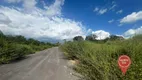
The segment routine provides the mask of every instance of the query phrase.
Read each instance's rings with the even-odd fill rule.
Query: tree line
[[[125,39],[121,36],[113,35],[109,35],[111,36],[105,39],[99,40],[95,39],[98,37],[94,34],[92,34],[87,36],[86,36],[85,40],[88,41],[95,41],[93,42],[102,41],[103,42],[117,40],[123,40]],[[73,41],[83,41],[85,39],[81,36],[75,36],[73,39]]]
[[[47,42],[41,42],[32,38],[30,38],[28,39],[23,36],[19,35],[15,36],[11,35],[5,35],[1,32],[3,31],[0,31],[0,64],[4,63],[8,63],[15,60],[24,58],[26,55],[36,53],[34,52],[42,50],[52,47],[56,46],[58,45]]]

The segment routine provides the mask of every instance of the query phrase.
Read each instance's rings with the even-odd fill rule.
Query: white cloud
[[[6,2],[11,3],[18,3],[22,0],[5,0]]]
[[[96,13],[101,15],[107,12],[109,10],[106,8],[99,9],[97,6],[93,11],[93,12],[97,12]]]
[[[35,13],[35,10],[37,10],[41,12],[39,13],[43,12],[41,13],[49,16],[51,17],[54,16],[60,16],[61,15],[61,11],[62,7],[64,4],[64,0],[54,0],[56,1],[52,4],[48,6],[46,6],[46,4],[43,0],[42,3],[44,4],[42,4],[46,10],[38,9],[40,8],[36,7],[37,2],[35,1],[37,0],[5,0],[9,3],[18,3],[22,2],[24,4],[22,4],[25,10],[24,11],[24,12],[31,13],[31,12]]]
[[[96,12],[96,13],[101,15],[107,12],[109,12],[109,11],[115,11],[116,7],[118,6],[115,1],[112,1],[112,3],[108,5],[107,3],[105,6],[103,6],[99,8],[97,7],[94,8],[93,12]],[[118,13],[122,13],[124,11],[120,10]],[[107,5],[107,6],[106,5]]]
[[[128,15],[122,19],[120,21],[121,24],[128,23],[132,23],[137,21],[142,20],[142,11],[138,11],[140,12],[134,12]]]
[[[108,9],[110,10],[112,10],[118,5],[114,4]]]
[[[18,3],[22,2],[23,3],[23,7],[28,10],[30,10],[34,8],[35,8],[36,2],[37,4],[36,0],[5,0],[6,2],[11,3]]]
[[[101,8],[95,7],[93,11],[93,12],[97,12],[96,13],[101,15],[109,11],[114,11],[117,6],[116,2],[115,1],[111,1],[113,2],[108,6],[102,6]]]
[[[106,13],[107,11],[106,7],[105,9],[100,9],[98,13],[101,15],[102,14]]]
[[[101,40],[105,39],[110,36],[110,33],[103,30],[96,30],[98,31],[93,31],[92,34],[94,34],[98,37],[95,39],[99,40]]]
[[[131,37],[137,34],[142,34],[142,26],[136,29],[131,29],[127,30],[124,34],[124,37],[127,38]]]
[[[24,8],[11,7],[13,8],[5,7],[0,6],[0,17],[3,17],[0,20],[0,29],[4,34],[21,35],[22,35],[28,38],[34,38],[40,40],[48,41],[53,39],[56,40],[60,40],[67,39],[69,40],[73,38],[74,37],[79,35],[84,37],[87,32],[87,31],[84,27],[81,22],[77,22],[70,19],[67,19],[60,16],[57,16],[61,14],[61,5],[63,5],[64,2],[61,2],[64,0],[56,0],[55,3],[54,3],[49,6],[47,10],[40,9],[36,7],[33,11],[27,13]],[[55,14],[54,15],[49,15],[48,12],[50,12],[50,10],[49,8],[55,9],[55,11],[60,12],[60,14],[55,12]],[[51,7],[50,6],[53,6],[53,8]],[[60,10],[58,10],[59,8]],[[7,23],[8,21],[8,25]],[[53,14],[54,12],[53,13],[51,12]]]
[[[2,13],[0,13],[0,24],[4,24],[3,23],[5,24],[9,24],[11,22],[9,18]]]
[[[123,13],[123,10],[120,10],[116,12],[116,14],[120,14]]]
[[[34,8],[35,8],[35,6],[37,2],[34,0],[23,0],[23,7],[26,9],[30,10]]]
[[[99,9],[97,6],[94,10],[94,12],[97,12]]]
[[[118,24],[118,26],[123,26],[123,24]]]
[[[64,0],[55,0],[55,3],[49,6],[50,7],[46,6],[45,8],[47,9],[47,14],[52,16],[57,15],[61,15],[61,7],[63,6],[64,2]]]
[[[108,23],[110,23],[114,22],[113,18],[112,20],[109,20]]]
[[[117,5],[115,1],[112,1],[111,8],[110,6],[109,10],[113,10],[114,12],[115,8],[115,7],[117,7]]]

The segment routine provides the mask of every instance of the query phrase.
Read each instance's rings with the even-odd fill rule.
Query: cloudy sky
[[[0,0],[0,29],[4,34],[17,35],[22,35],[28,38],[32,38],[37,39],[43,41],[59,41],[65,39],[71,40],[74,36],[78,36],[79,35],[84,37],[87,35],[91,34],[95,34],[99,37],[96,39],[103,39],[109,36],[110,34],[121,35],[127,38],[135,34],[141,34],[142,32],[142,0]]]

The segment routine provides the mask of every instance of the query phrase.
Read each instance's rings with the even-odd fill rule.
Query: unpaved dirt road
[[[16,62],[9,64],[0,65],[0,80],[77,80],[77,77],[73,75],[72,76],[73,70],[69,68],[67,63],[68,63],[67,60],[63,59],[63,54],[59,49],[58,47],[53,47],[55,48],[50,48],[50,49],[38,52],[35,54],[29,55],[26,59]]]

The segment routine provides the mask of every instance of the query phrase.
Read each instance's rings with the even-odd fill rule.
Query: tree
[[[0,29],[0,38],[3,39],[6,37]]]
[[[21,43],[25,43],[26,42],[26,38],[24,36],[18,35],[19,36],[15,36],[15,41]]]
[[[110,40],[123,40],[125,39],[121,36],[113,35],[111,35],[109,39]]]
[[[0,36],[3,36],[4,35],[2,31],[0,29]]]
[[[42,43],[39,41],[32,38],[29,38],[27,42],[27,44],[32,44],[36,45],[45,44],[43,43]]]
[[[0,31],[0,48],[4,46],[6,43],[5,39],[5,35],[3,34],[1,30]]]
[[[63,40],[65,44],[67,41],[65,38],[64,40]]]
[[[72,39],[75,41],[83,41],[84,40],[82,36],[77,36]]]
[[[92,41],[96,41],[96,38],[97,36],[93,34],[92,34],[88,36],[86,36],[85,40]]]

